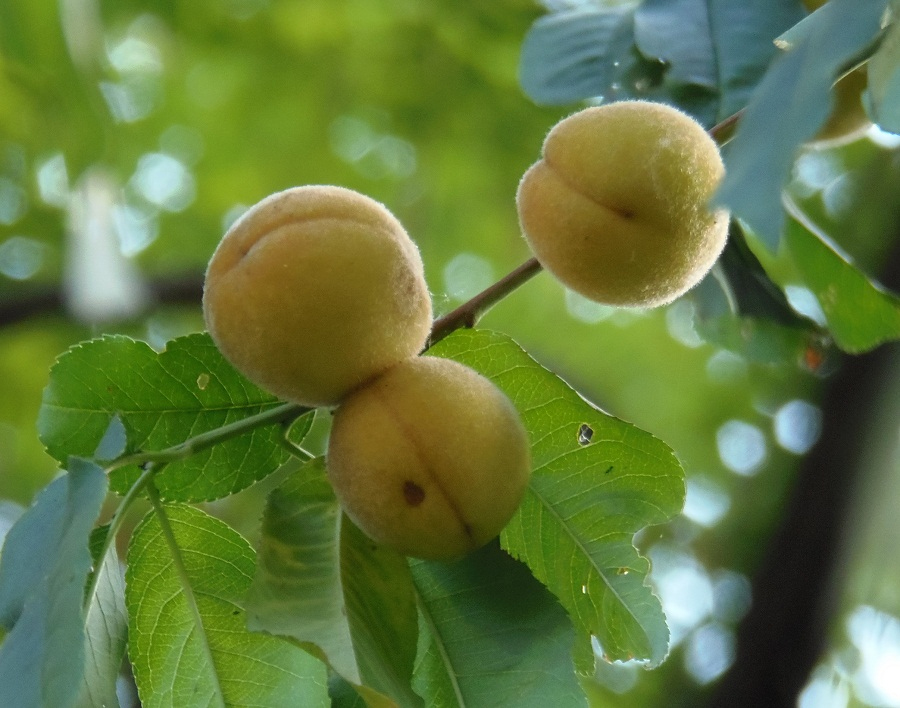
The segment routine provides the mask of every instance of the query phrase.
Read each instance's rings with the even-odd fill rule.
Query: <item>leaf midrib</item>
[[[226,405],[213,407],[181,408],[156,408],[142,407],[131,409],[126,409],[120,406],[112,406],[108,408],[81,408],[51,403],[43,403],[42,408],[52,410],[56,412],[66,412],[84,414],[105,414],[116,413],[136,415],[141,414],[192,414],[217,413],[233,411],[249,411],[260,408],[270,408],[283,405],[284,401],[275,400],[252,404]]]
[[[423,598],[414,583],[413,587],[416,603],[428,627],[429,632],[440,656],[458,704],[459,708],[465,708],[466,704],[461,691],[452,662],[442,637],[433,618],[430,613]]]
[[[592,556],[579,538],[565,521],[550,504],[533,486],[529,484],[528,491],[536,496],[543,507],[549,511],[577,547],[588,560],[591,567],[603,581],[609,591],[627,612],[641,630],[652,651],[652,642],[645,628],[629,606],[614,588],[607,577],[595,563]]]
[[[712,59],[719,82],[720,87],[724,86],[726,77],[723,74],[722,62],[721,60],[719,46],[716,41],[717,35],[714,20],[714,10],[712,6],[713,0],[705,0],[705,4],[707,13],[707,22],[709,29],[710,37],[709,35],[710,46],[712,53]]]
[[[169,548],[178,579],[184,593],[185,601],[194,619],[196,635],[199,640],[201,649],[206,659],[210,669],[209,673],[213,684],[214,693],[211,699],[218,698],[218,704],[223,708],[227,708],[223,690],[216,669],[213,652],[206,633],[204,624],[179,546],[169,519],[155,489],[152,484],[147,487],[164,539]]]

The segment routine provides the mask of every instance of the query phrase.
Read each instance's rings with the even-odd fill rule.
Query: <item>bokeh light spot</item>
[[[812,680],[803,690],[798,698],[797,708],[848,708],[850,696],[848,685],[844,680],[836,676],[830,671],[816,671]]]
[[[134,256],[144,250],[158,237],[159,227],[155,212],[147,209],[131,205],[115,205],[112,210],[112,218],[119,241],[122,254],[128,257]]]
[[[827,323],[825,314],[815,294],[806,287],[794,285],[787,285],[784,289],[785,295],[791,307],[800,314],[810,319],[821,326],[825,326]]]
[[[748,371],[747,361],[742,357],[734,353],[727,350],[720,350],[711,356],[708,360],[706,366],[706,372],[711,381],[718,383],[727,383],[745,378]]]
[[[854,193],[856,179],[853,173],[845,173],[836,178],[822,190],[822,202],[826,212],[833,218],[839,218],[846,214],[857,202]]]
[[[7,225],[12,225],[24,216],[27,209],[27,197],[24,189],[7,177],[0,177],[0,224]]]
[[[716,439],[719,456],[725,466],[732,471],[740,475],[749,476],[758,472],[767,456],[767,444],[763,431],[755,425],[739,420],[732,420],[726,422],[717,430]]]
[[[860,652],[861,662],[858,670],[854,675],[854,690],[861,700],[871,705],[892,708],[900,707],[900,620],[871,606],[862,605],[853,611],[847,621],[847,631],[852,642]]]
[[[47,204],[62,208],[67,205],[69,198],[69,186],[67,169],[65,159],[62,153],[56,153],[39,164],[36,171],[36,178],[40,197]]]
[[[798,158],[794,167],[794,176],[806,186],[814,190],[822,190],[840,176],[843,170],[843,165],[832,153],[823,151],[808,151]]]
[[[687,640],[684,656],[685,671],[698,683],[704,685],[714,680],[720,676],[731,666],[735,658],[735,638],[732,630],[718,623],[713,622],[705,625],[694,631]]]
[[[565,293],[565,303],[567,311],[574,319],[587,324],[593,324],[607,319],[615,312],[615,308],[592,301],[577,293],[567,289]]]
[[[417,159],[415,147],[408,141],[393,135],[379,133],[365,120],[353,116],[345,115],[335,119],[329,129],[330,142],[333,152],[346,162],[350,163],[365,177],[375,180],[391,177],[400,179],[411,176],[417,170]]]
[[[822,425],[822,412],[818,407],[804,400],[796,399],[788,402],[779,408],[774,417],[774,430],[776,439],[779,445],[790,452],[797,454],[804,454],[816,443],[820,436]]]
[[[680,299],[671,305],[666,311],[665,319],[668,333],[672,338],[688,348],[695,348],[700,346],[705,342],[698,334],[694,326],[695,308],[691,301],[684,299]]]
[[[226,211],[222,218],[222,227],[223,233],[229,229],[242,215],[248,211],[250,207],[247,204],[239,203],[234,205]]]
[[[162,58],[158,48],[151,43],[133,36],[127,36],[120,41],[111,44],[107,50],[108,59],[115,70],[121,74],[132,73],[161,73],[163,69]]]
[[[111,115],[117,123],[134,123],[147,117],[155,108],[159,94],[155,82],[136,78],[129,78],[119,82],[103,81],[98,84]]]
[[[685,516],[701,526],[712,527],[722,519],[731,507],[731,500],[728,494],[714,481],[704,476],[694,476],[687,480],[687,491],[685,504],[683,512]]]
[[[335,119],[330,126],[329,135],[332,149],[338,157],[349,163],[357,162],[370,150],[376,139],[375,132],[366,121],[352,116],[344,115]]]
[[[484,258],[472,253],[465,252],[459,254],[449,261],[444,269],[443,275],[447,294],[457,300],[464,301],[479,293],[494,282],[494,270],[490,262]]]
[[[703,566],[694,556],[663,545],[655,545],[649,553],[652,563],[652,580],[662,604],[669,624],[672,647],[676,645],[696,627],[705,621],[711,614],[714,604],[713,588],[709,575]]]
[[[713,576],[714,609],[713,614],[719,621],[728,624],[735,624],[741,620],[750,608],[752,600],[752,592],[750,580],[743,574],[727,569],[716,570]]]
[[[0,273],[11,279],[21,281],[29,279],[39,271],[45,260],[46,247],[36,240],[22,236],[13,236],[0,244]]]
[[[136,190],[150,203],[170,212],[181,212],[194,201],[196,191],[194,178],[183,163],[177,159],[164,153],[148,153],[141,157],[131,181]]]

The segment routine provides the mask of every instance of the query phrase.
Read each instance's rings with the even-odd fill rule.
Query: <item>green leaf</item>
[[[316,414],[316,409],[313,409],[294,420],[285,433],[285,439],[288,444],[295,446],[300,446],[312,428]]]
[[[93,459],[105,462],[111,461],[125,453],[128,444],[127,431],[119,415],[114,415],[111,420],[94,453]]]
[[[810,20],[811,13],[789,28],[774,40],[775,46],[783,50],[789,50],[796,44],[804,40],[811,32],[815,31],[817,20]]]
[[[856,353],[868,351],[885,342],[900,338],[900,298],[873,282],[862,272],[809,220],[796,209],[792,209],[792,217],[787,223],[786,242],[803,283],[815,296],[825,316],[828,328],[838,346],[846,352]]]
[[[622,82],[624,68],[620,60],[633,47],[633,8],[593,8],[554,13],[538,19],[527,34],[523,42],[520,64],[520,78],[524,92],[538,104],[564,104],[595,96],[608,95],[613,85]]]
[[[4,540],[8,532],[25,511],[24,507],[10,500],[0,500],[0,555],[2,555],[2,549]]]
[[[116,684],[125,652],[127,640],[127,611],[125,605],[124,571],[113,544],[100,566],[93,595],[89,598],[85,622],[86,642],[86,660],[84,681],[78,705],[82,708],[93,708],[97,706],[111,708],[119,706],[116,690]],[[101,560],[98,555],[102,548],[108,527],[103,527],[95,530],[91,537],[91,552],[95,568]]]
[[[822,336],[815,336],[812,322],[805,328],[782,324],[766,316],[754,317],[732,312],[725,293],[716,279],[711,278],[703,280],[689,295],[695,304],[694,324],[698,334],[707,341],[737,353],[751,361],[767,364],[800,363],[810,353],[810,348],[817,349],[821,347]]]
[[[586,701],[577,681],[572,660],[574,633],[566,615],[553,596],[519,563],[491,543],[462,560],[450,564],[410,560],[417,590],[422,629],[414,684],[420,694],[428,697],[428,705],[454,707],[491,705],[510,708],[587,706]]]
[[[666,77],[675,82],[703,86],[713,90],[719,89],[709,15],[711,8],[708,3],[698,3],[694,0],[647,0],[636,9],[634,20],[634,33],[636,44],[645,55],[657,58],[670,65]]]
[[[80,690],[85,661],[85,634],[83,608],[85,582],[91,566],[88,539],[106,493],[106,476],[101,468],[87,461],[72,458],[69,472],[55,480],[38,495],[33,506],[23,514],[7,535],[0,560],[0,624],[10,630],[0,648],[0,705],[21,708],[65,707],[74,705]]]
[[[329,693],[332,701],[331,708],[366,708],[366,702],[362,697],[356,687],[335,673],[329,678]]]
[[[92,456],[118,422],[127,432],[128,450],[160,450],[180,443],[188,438],[279,405],[279,400],[255,387],[226,362],[207,334],[195,334],[170,341],[166,350],[159,355],[146,344],[121,336],[109,336],[79,344],[62,354],[52,368],[38,419],[39,434],[51,455],[62,461],[69,455]],[[212,500],[237,492],[276,470],[289,456],[278,443],[282,431],[278,425],[254,430],[180,461],[172,462],[154,480],[163,499],[186,501]],[[134,466],[115,470],[110,476],[111,489],[123,495],[141,472]]]
[[[644,55],[665,61],[669,66],[666,78],[672,82],[702,86],[719,92],[717,118],[721,120],[743,108],[764,73],[776,50],[773,41],[781,32],[803,18],[804,12],[797,0],[742,0],[646,0],[636,9],[634,35],[637,46]]]
[[[783,292],[771,279],[756,256],[748,246],[745,235],[739,225],[733,224],[724,250],[716,264],[727,285],[729,298],[733,301],[735,314],[769,320],[775,323],[800,328],[808,325],[808,321],[802,319],[792,308]]]
[[[632,536],[643,527],[668,521],[682,509],[685,494],[684,473],[669,447],[649,434],[593,407],[560,379],[539,365],[507,336],[481,330],[457,331],[429,351],[465,363],[492,380],[508,394],[522,415],[532,441],[533,476],[522,506],[500,537],[503,547],[530,567],[535,576],[557,596],[570,615],[580,635],[577,656],[589,655],[589,635],[596,635],[610,660],[642,659],[657,666],[668,652],[668,631],[660,602],[645,583],[650,564],[633,547]]]
[[[900,133],[900,17],[895,17],[893,23],[887,31],[886,35],[867,67],[871,112],[874,121],[884,130],[895,133]]]
[[[143,707],[190,708],[194,706],[328,706],[326,666],[301,649],[276,638],[247,631],[243,601],[251,583],[255,557],[248,543],[226,524],[194,508],[181,505],[160,506],[148,514],[135,532],[129,547],[126,580],[126,600],[129,616],[129,654]]]
[[[741,218],[774,250],[780,239],[784,223],[782,192],[799,146],[813,137],[826,120],[832,101],[831,86],[837,76],[873,42],[879,33],[886,0],[831,0],[809,18],[810,30],[792,49],[777,58],[756,91],[742,118],[736,135],[725,154],[727,168],[725,178],[715,198],[716,202],[728,207]]]
[[[356,686],[368,686],[404,706],[422,704],[410,687],[416,644],[417,625],[412,582],[405,559],[391,550],[376,546],[343,515],[325,474],[324,463],[319,458],[303,466],[268,498],[263,520],[257,572],[247,602],[249,628],[286,636],[318,647],[336,672]],[[364,692],[370,705],[380,698],[372,692]]]
[[[687,297],[694,303],[694,325],[700,335],[708,341],[741,354],[749,360],[770,364],[801,362],[810,346],[823,340],[825,336],[813,322],[797,314],[778,285],[774,283],[746,242],[746,238],[738,224],[734,222],[725,248],[712,273],[691,290]]]

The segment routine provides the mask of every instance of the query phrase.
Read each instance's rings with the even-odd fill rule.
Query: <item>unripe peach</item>
[[[510,520],[522,499],[530,477],[530,452],[527,434],[513,404],[493,383],[466,366],[447,359],[425,356],[404,361],[351,395],[335,412],[328,450],[328,474],[340,502],[351,519],[374,540],[408,555],[431,559],[453,559],[469,553],[495,537]]]
[[[560,121],[549,133],[543,145],[543,157],[526,172],[518,187],[517,202],[521,227],[538,261],[566,286],[592,300],[615,306],[650,307],[667,304],[687,291],[708,272],[725,246],[729,217],[725,210],[710,210],[709,202],[725,172],[716,144],[695,120],[671,106],[643,101],[625,101],[585,109]]]
[[[206,275],[203,302],[206,325],[224,356],[253,382],[276,395],[310,406],[333,405],[364,382],[421,350],[431,327],[431,303],[418,250],[396,218],[380,203],[350,190],[332,186],[304,186],[273,194],[255,205],[228,230],[211,259]]]

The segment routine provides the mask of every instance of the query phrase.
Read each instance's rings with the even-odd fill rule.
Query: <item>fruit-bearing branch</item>
[[[542,267],[536,258],[531,258],[504,277],[449,313],[435,320],[426,347],[430,347],[457,329],[474,327],[480,317],[493,305],[501,300],[540,271]]]

